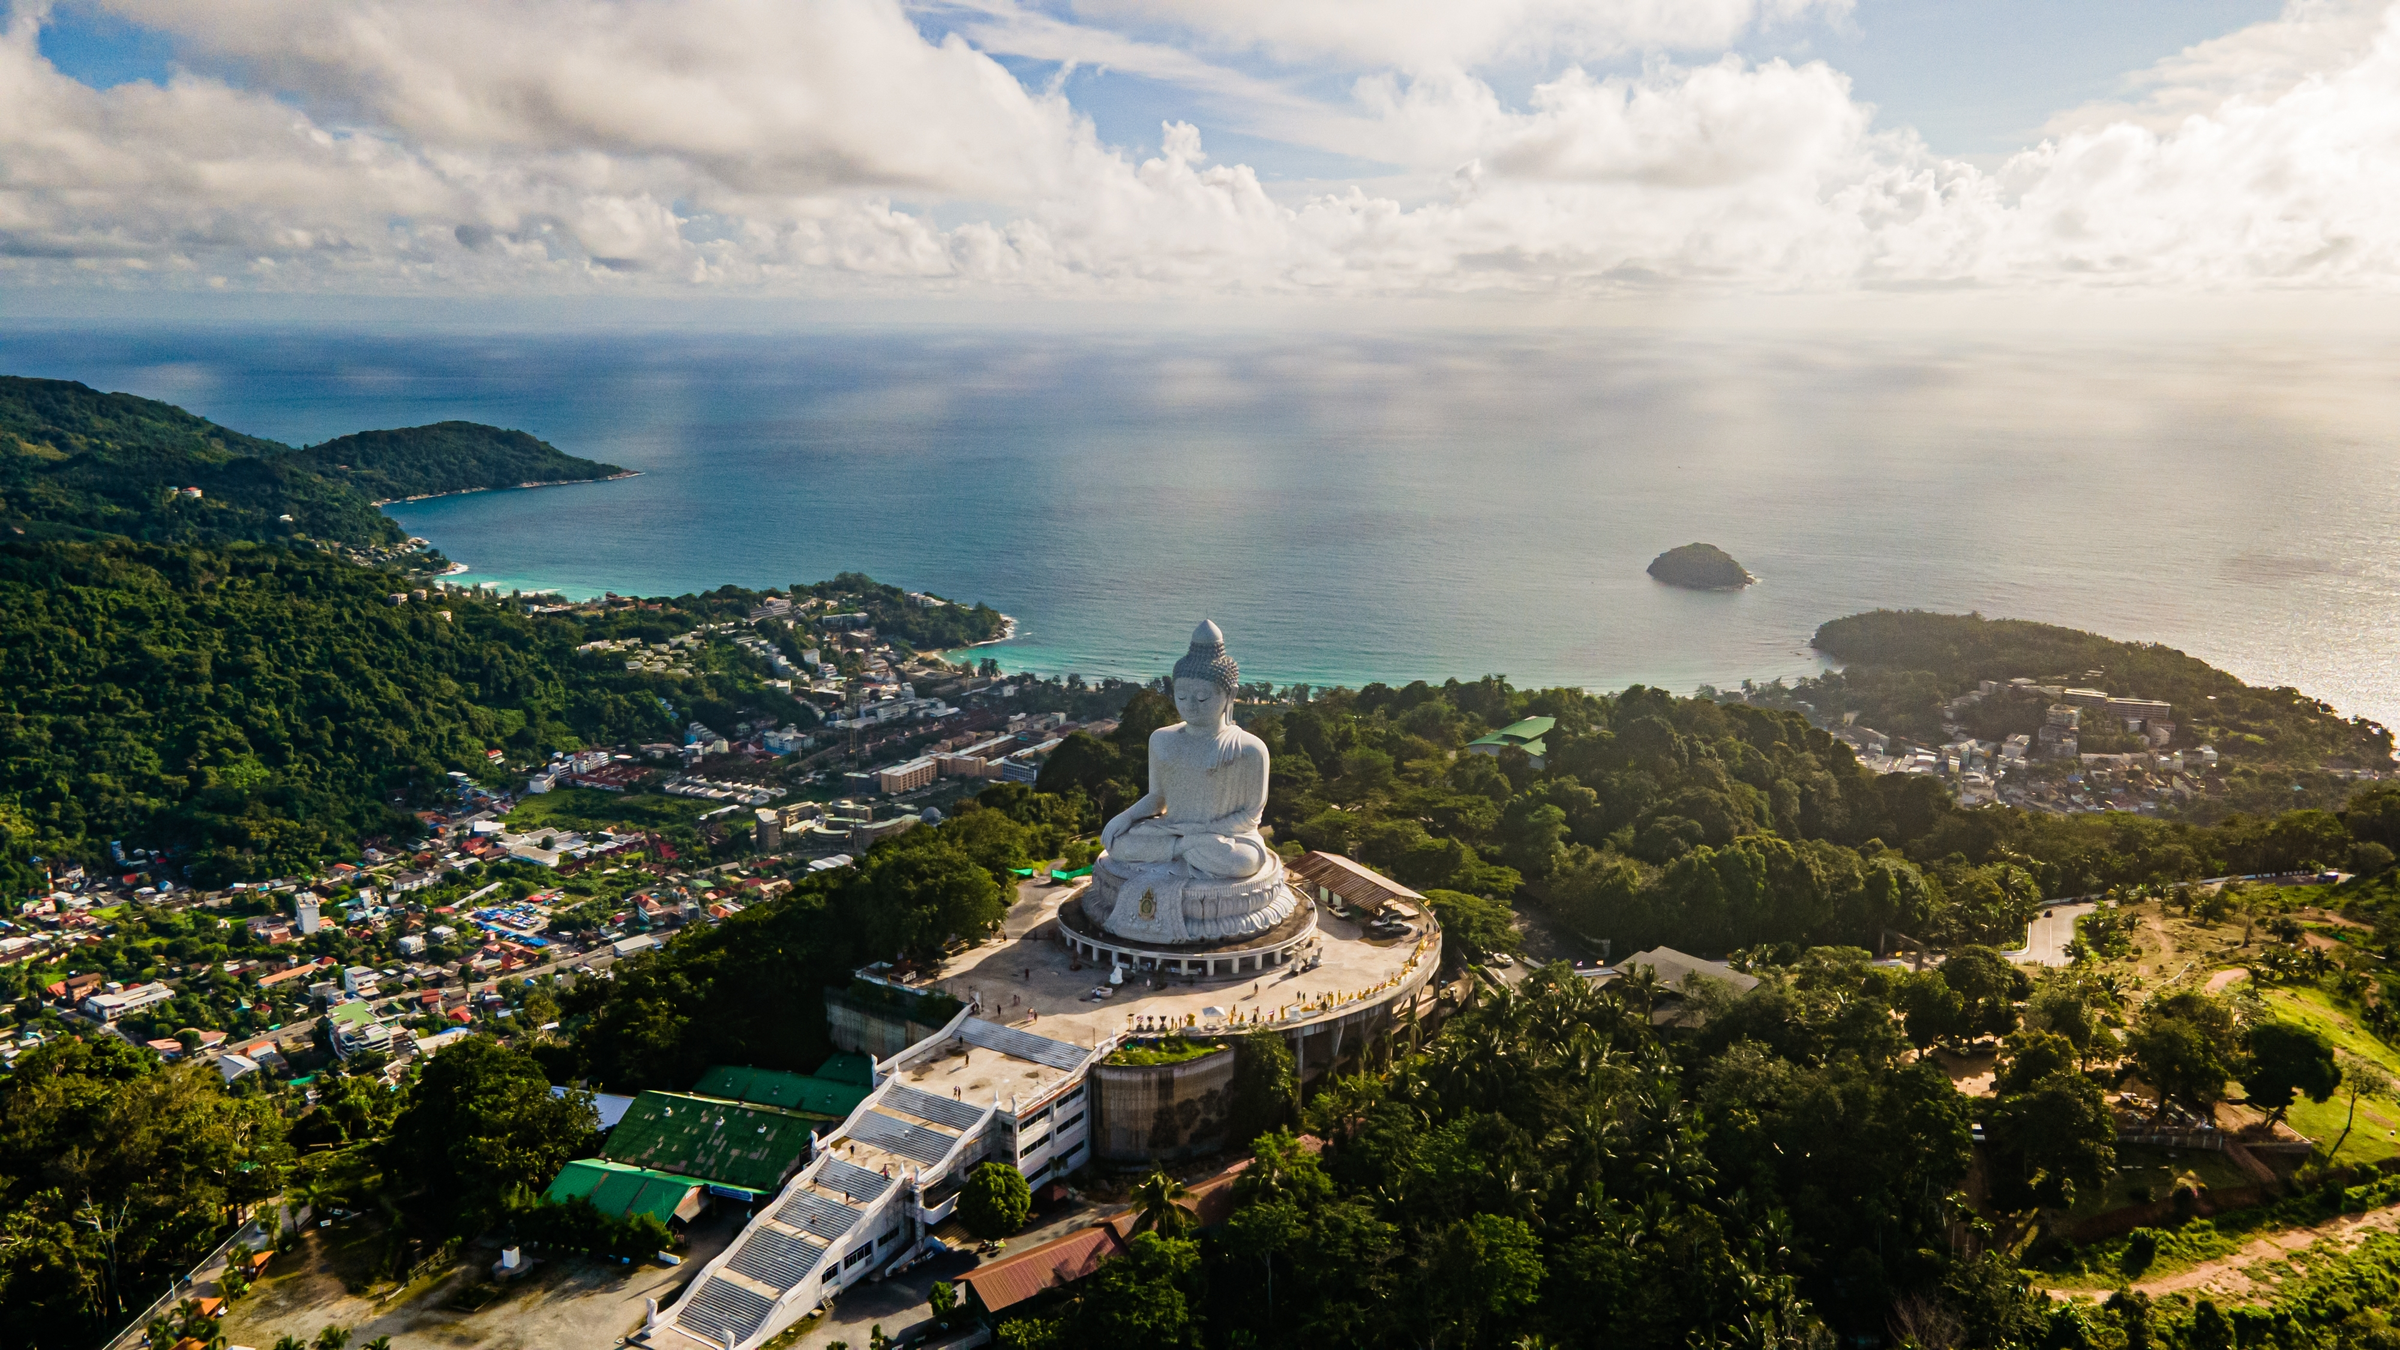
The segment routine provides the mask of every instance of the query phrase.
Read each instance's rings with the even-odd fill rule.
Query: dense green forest
[[[450,421],[420,427],[358,432],[290,453],[285,460],[348,486],[378,502],[434,494],[598,479],[627,472],[618,466],[570,456],[524,432],[459,421]]]
[[[455,590],[392,604],[397,577],[317,553],[264,546],[176,547],[122,542],[40,543],[0,542],[0,823],[9,857],[96,858],[117,837],[171,850],[203,884],[287,873],[325,859],[353,857],[362,838],[416,830],[401,810],[429,803],[451,770],[481,771],[490,748],[523,762],[584,744],[673,738],[693,716],[731,723],[745,713],[813,722],[815,714],[733,662],[677,681],[626,672],[621,661],[574,650],[597,637],[676,635],[703,621],[742,613],[757,597],[744,591],[588,616],[528,614],[520,602]]]
[[[2256,765],[2286,768],[2391,768],[2393,743],[2390,731],[2364,718],[2348,718],[2293,688],[2257,688],[2192,656],[2162,645],[2124,642],[2050,624],[1916,611],[1874,611],[1827,622],[1812,638],[1815,648],[1846,663],[1845,669],[1794,689],[1826,720],[1854,711],[1869,725],[1928,744],[1942,740],[1940,705],[1983,681],[2030,677],[2042,683],[2096,688],[2115,696],[2166,701],[2173,704],[2177,747],[2212,744],[2221,752]],[[1980,736],[2032,730],[2047,704],[2029,700],[2017,711],[2018,723],[1974,727]]]
[[[363,495],[288,459],[289,448],[217,426],[171,405],[122,394],[105,394],[71,382],[0,377],[0,526],[39,537],[97,532],[160,542],[288,540],[300,534],[359,547],[396,546],[405,535]],[[197,500],[181,493],[191,486],[202,490]]]
[[[358,433],[303,450],[229,430],[168,404],[63,381],[0,376],[0,526],[41,537],[103,533],[162,543],[282,541],[302,536],[362,548],[390,548],[406,535],[372,504],[376,499],[609,476],[620,468],[566,455],[524,433],[459,422],[407,429]]]
[[[213,1070],[203,1065],[168,1067],[154,1053],[110,1036],[56,1040],[25,1053],[0,1080],[0,1307],[7,1308],[10,1345],[80,1347],[98,1343],[220,1240],[236,1208],[280,1193],[292,1155],[281,1110],[255,1095],[229,1093]]]

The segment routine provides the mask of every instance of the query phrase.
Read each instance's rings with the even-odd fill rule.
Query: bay
[[[1821,669],[1806,640],[1822,620],[1876,606],[1976,610],[2174,644],[2258,683],[2295,685],[2349,713],[2400,724],[2400,392],[2389,342],[1710,335],[1668,331],[1149,333],[922,328],[619,332],[0,323],[0,368],[163,398],[243,431],[301,444],[360,429],[461,418],[523,428],[567,451],[640,470],[633,480],[395,504],[392,515],[472,569],[460,580],[583,596],[788,585],[850,570],[1008,611],[1021,631],[991,652],[1010,670],[1150,677],[1165,670],[1201,616],[1221,623],[1247,678],[1344,684],[1504,673],[1520,685],[1730,684]],[[1695,539],[1725,547],[1762,580],[1738,594],[1680,592],[1643,574],[1651,556]]]

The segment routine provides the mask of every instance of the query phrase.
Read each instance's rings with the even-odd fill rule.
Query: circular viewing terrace
[[[1405,934],[1370,935],[1365,924],[1315,904],[1301,921],[1313,925],[1302,946],[1235,944],[1213,951],[1143,951],[1118,940],[1079,934],[1065,919],[1081,889],[1026,883],[999,936],[950,955],[928,978],[910,982],[981,1003],[979,1017],[1073,1044],[1092,1046],[1127,1034],[1232,1032],[1272,1028],[1297,1036],[1409,1005],[1423,995],[1441,960],[1441,932],[1428,918],[1410,925]],[[1228,972],[1223,965],[1263,954],[1279,956],[1269,965]],[[1129,959],[1114,962],[1099,954],[1104,947]],[[1110,984],[1111,967],[1124,971],[1124,983]]]

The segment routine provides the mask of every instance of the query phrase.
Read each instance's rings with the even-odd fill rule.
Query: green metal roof
[[[617,1217],[648,1213],[664,1222],[671,1221],[691,1190],[706,1183],[698,1179],[597,1159],[580,1159],[569,1162],[546,1192],[546,1200],[564,1202],[580,1197],[588,1200],[603,1213]]]
[[[806,1158],[814,1122],[810,1117],[774,1108],[688,1094],[648,1091],[641,1093],[609,1136],[604,1153],[610,1160],[752,1190],[775,1190]]]
[[[781,1071],[721,1065],[710,1068],[693,1090],[694,1094],[824,1116],[828,1121],[845,1118],[871,1090],[871,1086],[857,1086],[847,1082]]]
[[[813,1076],[822,1080],[853,1085],[863,1089],[870,1089],[874,1086],[872,1058],[861,1054],[837,1054],[830,1057],[816,1069]]]
[[[1524,719],[1470,742],[1469,748],[1481,747],[1490,750],[1515,747],[1537,757],[1546,753],[1546,746],[1542,738],[1556,726],[1556,719],[1544,716]]]
[[[609,1169],[622,1167],[599,1159],[578,1159],[568,1162],[545,1193],[545,1199],[557,1202],[588,1196],[609,1174]]]

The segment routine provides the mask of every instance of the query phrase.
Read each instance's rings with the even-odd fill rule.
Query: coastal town
[[[1853,711],[1825,718],[1808,700],[1790,695],[1778,684],[1726,693],[1703,689],[1704,696],[1801,711],[1856,753],[1860,763],[1874,773],[1924,776],[1943,784],[1962,807],[2002,805],[2055,814],[2121,811],[2153,816],[2192,806],[2223,790],[2221,772],[2236,761],[2212,744],[2178,736],[2176,709],[2168,701],[2109,692],[2097,686],[2106,672],[2091,669],[2078,677],[2056,676],[1986,680],[1938,705],[1943,738],[1918,742],[1874,728]],[[2040,720],[2028,730],[1981,738],[1973,730],[1978,715],[2004,699],[2033,710]],[[2389,776],[2385,770],[2332,768],[2320,771],[2341,783],[2373,782]]]
[[[842,869],[876,841],[942,818],[943,805],[997,781],[1027,783],[1070,730],[1106,734],[1115,724],[1019,708],[1021,683],[903,650],[839,612],[821,617],[824,644],[788,658],[759,631],[792,632],[792,604],[763,604],[746,623],[708,624],[660,643],[594,642],[586,651],[673,678],[714,646],[764,667],[763,686],[791,692],[823,711],[809,730],[760,716],[718,728],[691,721],[680,740],[588,748],[526,763],[495,747],[485,771],[451,771],[452,801],[414,813],[423,837],[302,875],[198,889],[171,855],[118,842],[107,869],[70,864],[0,929],[0,965],[61,969],[43,988],[48,1007],[0,1049],[6,1062],[58,1035],[101,1030],[165,1057],[212,1062],[228,1081],[370,1054],[387,1081],[398,1083],[413,1060],[474,1031],[540,1030],[524,1019],[538,981],[596,973],[686,925],[719,922],[789,887],[783,869]],[[240,953],[220,963],[176,962],[171,952],[207,939]],[[124,935],[129,919],[146,932],[179,935],[164,942]]]

